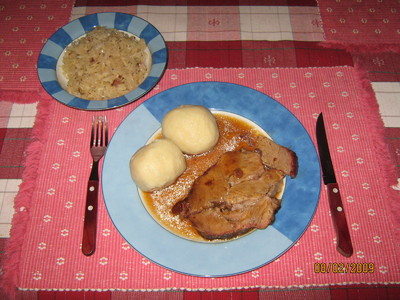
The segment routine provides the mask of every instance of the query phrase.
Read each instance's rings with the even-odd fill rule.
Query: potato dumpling
[[[138,150],[132,157],[130,161],[130,169],[132,178],[140,189],[144,191],[151,191],[161,189],[170,185],[175,182],[178,177],[186,170],[186,161],[184,156],[180,149],[172,141],[165,139],[157,139]]]
[[[173,141],[185,154],[199,154],[210,150],[217,144],[219,137],[219,130],[214,116],[206,107],[197,105],[182,105],[168,112],[164,117],[162,121],[162,133],[164,137]]]

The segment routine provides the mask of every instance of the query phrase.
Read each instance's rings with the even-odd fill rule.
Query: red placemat
[[[393,171],[388,162],[386,147],[383,143],[382,126],[374,97],[367,88],[369,84],[360,82],[355,70],[350,67],[330,68],[274,69],[202,69],[168,70],[156,88],[142,100],[127,106],[106,112],[112,133],[127,114],[148,97],[173,86],[190,82],[205,81],[224,81],[244,85],[266,93],[280,102],[295,114],[314,139],[315,121],[319,112],[323,111],[331,140],[332,154],[347,213],[355,250],[353,257],[345,260],[335,249],[335,236],[331,222],[326,194],[322,186],[320,205],[308,229],[298,242],[285,254],[266,266],[242,275],[223,278],[201,278],[182,275],[161,267],[141,256],[126,243],[114,227],[101,201],[98,229],[98,249],[92,257],[83,256],[80,250],[86,183],[89,175],[91,159],[87,146],[89,135],[91,113],[75,110],[62,105],[47,97],[42,100],[39,107],[39,118],[35,128],[42,132],[37,141],[30,146],[24,182],[16,199],[16,210],[5,269],[6,284],[22,289],[53,290],[78,290],[82,289],[105,290],[224,289],[258,287],[299,287],[351,283],[381,283],[386,284],[399,282],[398,244],[395,240],[395,226],[390,213],[395,195],[387,178],[393,178]],[[373,263],[374,271],[370,273],[327,273],[315,272],[315,263]],[[378,184],[376,176],[382,179]]]

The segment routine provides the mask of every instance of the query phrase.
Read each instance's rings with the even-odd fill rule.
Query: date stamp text
[[[334,263],[314,263],[314,272],[317,273],[374,273],[375,269],[375,264],[373,263],[342,263],[336,262]]]

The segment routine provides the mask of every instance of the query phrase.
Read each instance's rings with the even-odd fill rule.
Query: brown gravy
[[[171,232],[184,238],[197,241],[208,241],[200,236],[188,220],[183,220],[171,212],[171,208],[179,201],[184,199],[188,194],[195,179],[201,175],[209,168],[216,163],[221,155],[228,151],[234,151],[243,148],[250,150],[255,150],[246,142],[261,134],[266,135],[263,131],[256,126],[240,118],[235,115],[218,112],[213,112],[217,122],[220,134],[219,140],[217,144],[211,151],[197,155],[185,155],[187,163],[187,168],[183,174],[178,178],[176,182],[168,187],[158,191],[150,192],[140,192],[142,200],[148,211],[159,224]],[[152,138],[162,138],[161,131]]]

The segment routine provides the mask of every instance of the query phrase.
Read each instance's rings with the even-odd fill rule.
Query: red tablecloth
[[[362,114],[362,124],[369,125],[367,115],[372,114],[377,131],[375,137],[380,143],[385,137],[393,160],[386,166],[389,172],[384,185],[375,183],[370,161],[377,161],[377,152],[370,147],[373,140],[363,142],[371,151],[354,153],[354,157],[347,157],[348,151],[334,153],[341,172],[340,182],[347,190],[346,205],[361,208],[350,212],[352,232],[362,244],[353,258],[362,263],[382,246],[388,254],[398,250],[399,244],[390,223],[381,227],[377,217],[383,214],[385,221],[390,215],[383,204],[387,200],[398,201],[398,196],[389,185],[395,185],[399,172],[396,166],[399,130],[395,128],[384,128],[379,121],[377,106],[368,80],[360,87],[359,75],[373,82],[399,82],[400,69],[398,24],[400,8],[397,3],[386,1],[355,1],[349,6],[340,1],[288,1],[248,2],[210,1],[201,4],[196,1],[167,1],[161,6],[153,1],[75,1],[42,1],[5,1],[0,6],[2,20],[0,45],[3,54],[0,58],[0,93],[1,105],[0,134],[1,140],[0,175],[2,179],[24,178],[16,206],[18,213],[14,219],[15,224],[29,220],[24,214],[24,207],[31,207],[33,212],[40,211],[41,204],[26,196],[48,191],[45,186],[35,187],[36,174],[41,181],[43,171],[32,173],[32,163],[41,150],[52,149],[47,142],[56,139],[58,132],[43,141],[44,129],[65,114],[70,115],[70,109],[52,101],[43,93],[36,75],[35,64],[42,45],[57,28],[69,21],[73,3],[72,19],[94,12],[120,11],[138,15],[155,25],[163,34],[169,50],[168,76],[176,69],[201,67],[218,69],[176,70],[182,74],[189,74],[174,83],[167,77],[160,84],[161,90],[175,84],[203,79],[202,71],[208,72],[220,80],[234,82],[237,69],[223,71],[217,68],[242,68],[254,78],[243,84],[259,89],[256,83],[263,82],[262,91],[287,105],[290,110],[302,116],[301,108],[315,115],[318,111],[329,112],[333,128],[354,120]],[[356,296],[396,298],[400,290],[392,285],[399,281],[398,264],[391,255],[371,256],[377,268],[372,277],[362,274],[343,281],[339,274],[330,274],[330,278],[312,273],[310,267],[318,258],[332,264],[341,259],[332,247],[321,245],[322,237],[332,239],[332,228],[328,226],[329,215],[324,203],[320,206],[312,225],[296,246],[277,262],[287,266],[282,270],[294,278],[276,278],[273,284],[259,279],[260,275],[268,274],[275,266],[268,266],[255,273],[244,275],[244,284],[239,284],[238,279],[226,279],[227,286],[220,282],[209,285],[183,283],[180,275],[173,276],[173,282],[165,280],[146,288],[185,288],[259,287],[233,292],[196,292],[190,291],[162,292],[69,292],[20,291],[18,296],[43,298],[64,296],[105,298],[109,299],[130,296],[193,298],[200,297],[242,297],[247,299],[268,297],[339,298]],[[46,289],[74,288],[49,280],[31,285],[29,278],[38,278],[48,272],[54,279],[55,269],[48,264],[42,272],[32,259],[25,259],[20,263],[8,261],[8,275],[12,266],[25,266],[22,270],[14,269],[15,282],[24,283],[21,288]],[[25,127],[11,128],[7,125],[13,114],[13,103],[30,103],[39,101],[39,117],[34,128]],[[334,84],[335,94],[326,93],[325,78],[333,75],[336,66],[356,66],[340,69],[351,77],[339,94],[340,84]],[[310,67],[320,67],[304,73],[317,73],[319,79],[313,78],[311,86],[302,86],[302,91],[285,90],[281,85],[286,80],[288,84],[299,79],[299,73]],[[115,123],[135,107],[136,103],[110,113]],[[367,169],[355,183],[347,167],[350,163],[354,167]],[[301,258],[307,245],[314,249],[307,263],[293,258],[297,253]],[[357,93],[349,95],[358,105],[347,107],[342,101],[348,91]],[[15,240],[8,244],[7,252],[14,256],[19,245]],[[278,83],[271,82],[269,77],[273,72],[287,79]],[[371,202],[359,204],[360,191],[367,193]],[[131,285],[121,286],[122,290],[141,288],[134,279]],[[301,117],[312,133],[312,115],[308,118]],[[44,245],[32,235],[28,243],[39,242],[34,252]],[[165,274],[165,270],[152,264],[154,274]],[[21,234],[19,225],[12,228],[11,237]],[[110,222],[104,209],[101,215],[105,223]],[[49,111],[56,113],[50,118],[44,118]],[[83,118],[87,112],[73,112]],[[28,154],[26,164],[23,154],[26,148]],[[311,237],[316,234],[323,234],[318,240]],[[20,255],[27,255],[28,247]],[[288,67],[297,69],[270,69]],[[268,68],[263,71],[250,68]],[[97,285],[100,290],[108,287]],[[160,91],[156,89],[149,96]]]

